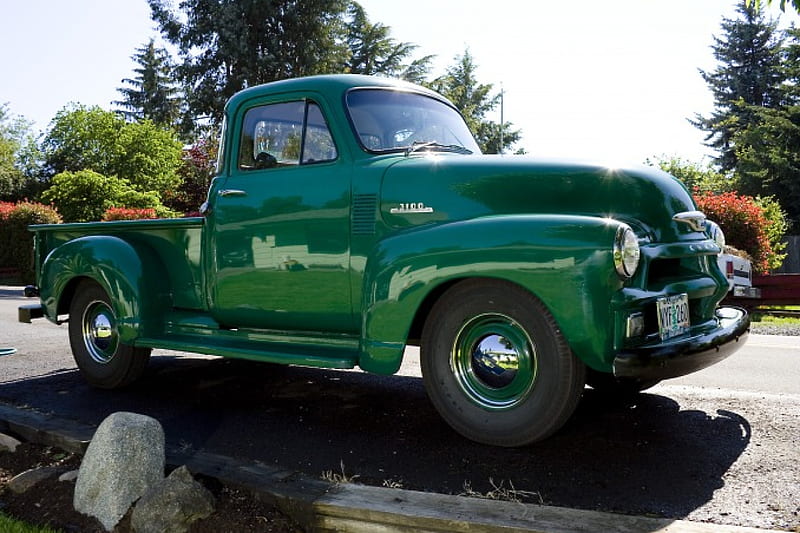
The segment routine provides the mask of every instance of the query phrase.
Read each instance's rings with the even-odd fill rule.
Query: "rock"
[[[0,451],[6,451],[15,452],[17,447],[22,443],[20,441],[10,436],[0,433]]]
[[[25,492],[41,481],[50,478],[63,471],[63,468],[51,466],[49,467],[42,467],[30,469],[23,472],[14,477],[8,482],[7,487],[12,493],[20,494]]]
[[[164,479],[165,453],[165,440],[163,428],[157,420],[143,415],[119,411],[109,416],[101,423],[88,447],[80,467],[74,494],[73,504],[77,511],[97,518],[106,530],[111,531],[126,513],[131,505],[151,487]]]
[[[77,479],[79,471],[77,470],[71,470],[60,475],[58,479],[58,480],[62,482],[73,481]]]
[[[209,491],[194,479],[186,467],[182,466],[174,471],[165,479],[147,491],[137,503],[133,510],[131,517],[132,530],[136,533],[183,533],[187,531],[191,523],[199,519],[208,517],[214,510],[214,498]]]

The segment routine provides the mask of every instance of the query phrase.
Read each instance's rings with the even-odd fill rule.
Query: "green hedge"
[[[0,203],[0,267],[18,270],[21,283],[30,284],[35,282],[35,278],[33,259],[33,234],[27,229],[30,224],[46,224],[62,222],[61,218],[54,208],[42,204],[29,202],[21,202],[17,204]]]

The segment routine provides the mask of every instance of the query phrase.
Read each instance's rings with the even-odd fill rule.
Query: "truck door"
[[[294,331],[343,332],[354,331],[348,270],[349,262],[350,173],[348,164],[340,158],[320,106],[311,100],[300,99],[293,101],[256,105],[247,110],[227,133],[236,137],[231,155],[236,163],[229,176],[215,191],[210,215],[212,268],[210,286],[212,314],[224,326],[290,330]]]

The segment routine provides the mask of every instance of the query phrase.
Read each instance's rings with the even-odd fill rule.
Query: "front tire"
[[[80,283],[70,307],[69,334],[72,353],[80,372],[89,384],[97,388],[110,389],[124,387],[139,378],[146,368],[150,355],[150,348],[138,348],[120,343],[117,327],[117,320],[109,296],[101,286],[93,281],[86,280]]]
[[[423,330],[421,349],[422,372],[427,393],[438,412],[457,432],[469,439],[486,444],[504,446],[520,446],[544,439],[559,429],[575,411],[585,383],[585,367],[572,353],[550,312],[537,298],[519,286],[499,280],[468,280],[455,284],[436,302]]]

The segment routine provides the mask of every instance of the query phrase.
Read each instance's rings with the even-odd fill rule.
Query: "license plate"
[[[657,300],[657,310],[660,338],[664,340],[680,335],[687,331],[690,327],[689,318],[688,294],[681,294],[673,296],[661,298]]]

